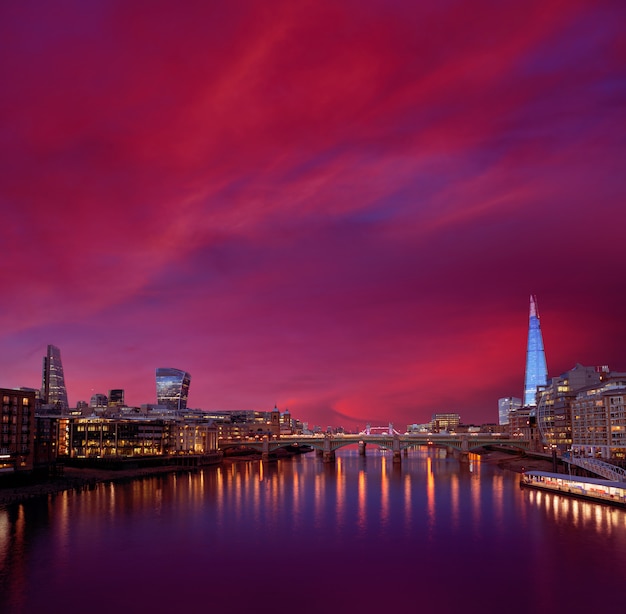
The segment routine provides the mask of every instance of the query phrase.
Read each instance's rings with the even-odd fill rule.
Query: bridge
[[[563,455],[563,460],[568,463],[578,466],[604,478],[604,479],[619,482],[626,482],[626,471],[624,468],[610,464],[596,458],[578,457],[567,453]]]
[[[400,462],[402,452],[411,448],[423,446],[436,446],[455,450],[461,454],[461,459],[466,458],[471,451],[487,446],[497,445],[527,451],[530,442],[500,435],[483,433],[471,434],[407,434],[401,435],[394,433],[368,434],[364,432],[359,434],[349,435],[289,435],[274,439],[265,436],[261,439],[253,438],[231,439],[220,439],[217,446],[222,450],[236,447],[250,449],[260,453],[263,460],[268,460],[271,453],[281,448],[296,446],[307,446],[320,452],[325,462],[334,462],[335,452],[340,448],[351,445],[358,445],[360,454],[364,455],[368,444],[375,445],[382,449],[393,450],[393,462]]]

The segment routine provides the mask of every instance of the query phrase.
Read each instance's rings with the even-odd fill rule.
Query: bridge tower
[[[270,430],[273,435],[280,436],[280,412],[276,406],[270,413]]]

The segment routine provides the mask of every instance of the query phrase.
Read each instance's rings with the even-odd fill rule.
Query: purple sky
[[[497,398],[522,395],[529,294],[537,294],[550,375],[558,375],[578,362],[626,371],[626,73],[626,4],[620,1],[436,2],[343,1],[210,3],[79,1],[1,3],[0,8],[0,205],[1,217],[0,386],[40,386],[42,357],[49,342],[61,348],[71,404],[112,388],[124,388],[129,404],[155,402],[154,368],[172,366],[192,373],[189,406],[207,409],[285,409],[310,424],[354,426],[424,422],[436,411],[459,411],[464,422],[497,421]]]

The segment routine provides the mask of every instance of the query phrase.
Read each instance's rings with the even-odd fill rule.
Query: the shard
[[[524,406],[537,406],[536,396],[537,386],[546,386],[547,380],[547,369],[543,341],[540,326],[540,321],[538,313],[536,296],[530,295],[530,302],[529,323],[524,392]]]

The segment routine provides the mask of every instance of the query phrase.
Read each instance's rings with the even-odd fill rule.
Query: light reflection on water
[[[610,607],[621,595],[621,570],[626,569],[626,511],[532,490],[520,490],[516,476],[474,458],[464,465],[438,451],[414,450],[397,465],[389,455],[371,452],[364,459],[355,451],[342,451],[332,466],[311,455],[267,463],[255,461],[228,464],[195,473],[158,476],[124,484],[101,485],[85,493],[69,492],[0,509],[0,612],[68,612],[68,598],[94,613],[134,607],[153,612],[170,611],[202,603],[238,611],[258,606],[259,600],[275,600],[273,612],[293,612],[289,604],[298,603],[297,612],[319,612],[329,605],[367,613],[394,607],[455,612],[475,604],[507,603],[507,612],[580,610],[598,601],[594,590],[576,591],[571,578],[582,578],[587,586],[601,585],[603,607]]]

